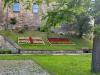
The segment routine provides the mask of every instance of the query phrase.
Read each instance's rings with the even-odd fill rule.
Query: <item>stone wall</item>
[[[37,54],[50,55],[54,55],[59,54],[63,55],[68,54],[82,54],[84,52],[81,50],[64,50],[66,51],[60,50],[61,51],[57,50],[22,50],[21,48],[20,53],[21,54]]]
[[[10,40],[6,37],[2,36],[0,36],[0,49],[3,50],[11,50],[13,54],[14,53],[18,53],[18,48],[19,48],[17,44]]]

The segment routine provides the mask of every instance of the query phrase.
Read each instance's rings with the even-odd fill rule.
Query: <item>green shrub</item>
[[[28,25],[24,25],[23,28],[24,30],[28,30]]]
[[[17,22],[16,18],[14,17],[12,18],[10,18],[10,24],[15,25]]]
[[[12,53],[11,50],[0,50],[0,54],[11,54]]]
[[[25,31],[24,27],[16,27],[15,31],[18,33],[24,33]]]
[[[100,25],[96,25],[94,31],[95,36],[100,36]]]
[[[41,27],[40,30],[42,32],[47,32],[48,31],[47,27],[43,26],[45,27]]]

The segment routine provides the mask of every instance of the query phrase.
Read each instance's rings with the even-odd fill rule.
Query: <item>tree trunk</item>
[[[93,41],[93,46],[92,59],[92,72],[99,73],[100,73],[100,37],[95,37]]]
[[[82,38],[83,34],[84,33],[80,31],[79,36],[79,38]]]
[[[2,26],[4,22],[4,17],[2,4],[2,0],[0,0],[0,26]]]

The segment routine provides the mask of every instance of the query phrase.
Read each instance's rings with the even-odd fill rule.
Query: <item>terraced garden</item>
[[[50,35],[51,39],[52,37],[59,38],[66,38],[70,40],[73,44],[69,44],[61,45],[62,44],[58,45],[54,45],[50,44],[47,37],[47,33],[46,32],[32,31],[28,31],[21,34],[10,31],[0,31],[0,34],[5,36],[14,41],[17,43],[18,43],[18,37],[31,37],[29,36],[36,37],[42,37],[43,41],[44,39],[45,45],[37,44],[39,45],[29,44],[18,44],[22,49],[26,49],[39,50],[79,50],[83,48],[87,48],[92,49],[92,42],[90,40],[84,39],[79,39],[78,37],[74,36],[67,36],[59,35],[54,33],[50,33],[49,37]]]

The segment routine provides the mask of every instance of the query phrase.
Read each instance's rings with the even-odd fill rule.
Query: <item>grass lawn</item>
[[[73,45],[50,45],[49,42],[48,43],[46,36],[47,38],[47,36],[46,32],[33,31],[29,31],[25,32],[22,34],[15,33],[10,31],[0,31],[0,34],[4,35],[11,39],[17,43],[18,39],[18,37],[22,37],[27,36],[25,37],[31,36],[38,37],[42,37],[44,41],[46,44],[44,45],[39,45],[25,44],[19,44],[20,47],[24,49],[40,50],[79,50],[83,48],[84,47],[91,49],[92,49],[92,42],[85,39],[80,39],[76,37],[72,36],[73,37],[67,36],[75,45],[71,44]],[[64,37],[66,36],[59,35],[52,33],[50,33],[50,37]]]
[[[49,72],[52,74],[50,75],[100,75],[100,74],[95,74],[91,73],[91,55],[73,55],[75,56],[68,55],[64,56],[66,55],[62,56],[53,56],[47,55],[49,56],[45,55],[38,55],[40,56],[32,55],[13,55],[15,56],[11,55],[8,56],[6,55],[2,56],[0,56],[0,60],[33,60],[39,64],[45,69]]]
[[[80,50],[74,46],[77,46],[75,45],[35,45],[23,44],[24,45],[20,45],[20,47],[26,49],[39,50],[78,50],[76,49]]]

